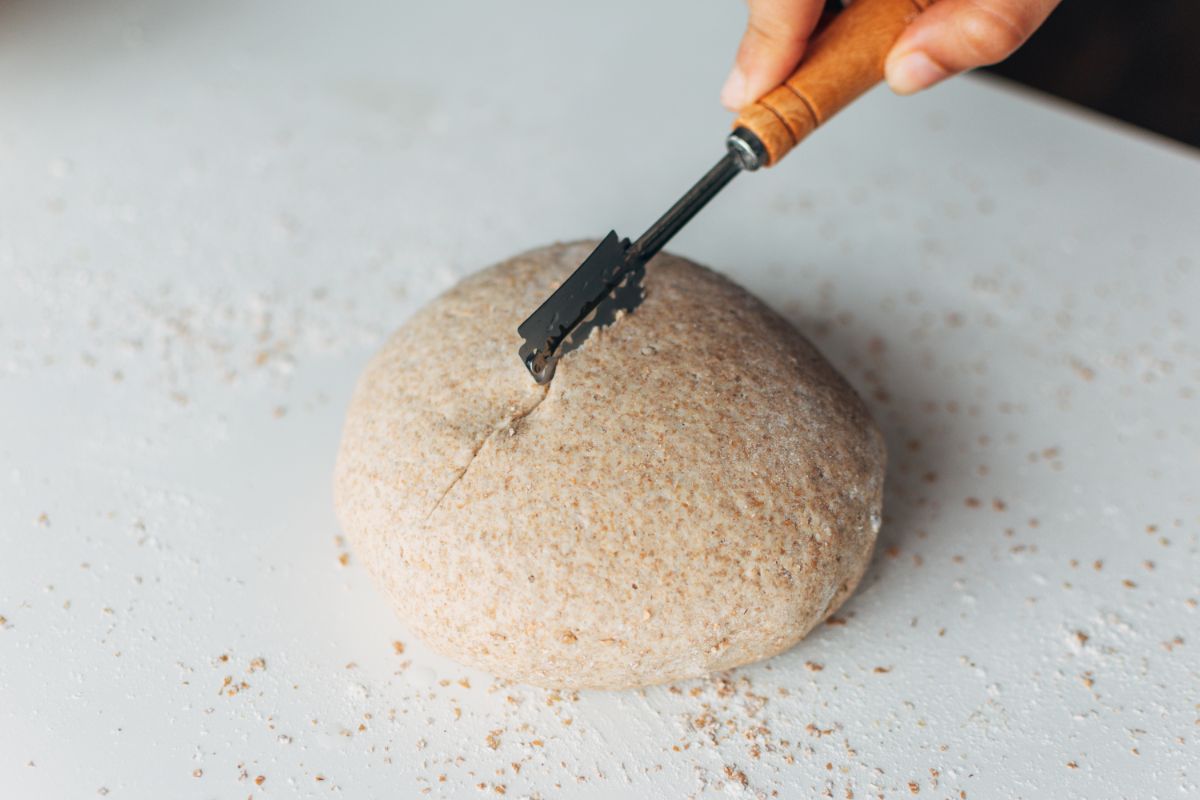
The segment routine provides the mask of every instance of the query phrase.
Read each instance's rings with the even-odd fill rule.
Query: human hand
[[[1056,7],[1061,0],[941,0],[916,17],[908,26],[887,55],[885,74],[888,85],[898,94],[907,95],[926,88],[962,71],[998,62],[1020,47]],[[749,0],[749,22],[738,51],[733,68],[721,92],[722,104],[736,112],[783,82],[797,67],[824,7],[824,0]]]

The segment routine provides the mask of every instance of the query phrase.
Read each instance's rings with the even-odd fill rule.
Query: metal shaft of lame
[[[632,245],[630,255],[643,262],[647,261],[661,250],[672,237],[689,221],[725,186],[744,168],[736,153],[731,151],[727,153]]]

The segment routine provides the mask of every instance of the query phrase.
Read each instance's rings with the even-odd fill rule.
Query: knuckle
[[[957,20],[959,34],[968,54],[978,65],[990,64],[1001,60],[1020,47],[1027,37],[1029,28],[1025,21],[1008,11],[986,6],[976,2],[966,7]]]
[[[792,44],[800,40],[795,31],[789,29],[784,25],[759,19],[750,19],[750,32],[763,40],[777,44]]]
[[[779,45],[794,45],[802,42],[804,38],[795,26],[772,16],[751,14],[748,23],[748,28],[751,33],[768,42]]]

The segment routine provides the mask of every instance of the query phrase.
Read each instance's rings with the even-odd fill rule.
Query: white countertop
[[[337,535],[329,481],[343,410],[357,373],[388,331],[460,276],[531,245],[617,231],[634,236],[718,156],[728,119],[715,100],[742,21],[739,3],[693,3],[235,2],[179,5],[133,0],[47,14],[44,2],[0,7],[0,757],[2,798],[451,797],[533,797],[923,797],[1188,797],[1200,794],[1200,162],[1195,153],[981,79],[963,79],[911,100],[874,92],[770,172],[739,178],[672,247],[729,274],[792,318],[865,395],[887,435],[891,456],[885,523],[872,569],[837,618],[786,655],[715,680],[636,692],[566,696],[496,682],[431,654],[397,622]]]

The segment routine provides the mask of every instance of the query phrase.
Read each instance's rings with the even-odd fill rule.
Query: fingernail
[[[949,76],[948,72],[921,51],[914,51],[888,62],[886,70],[887,82],[894,92],[903,95],[908,95],[929,87]]]
[[[746,78],[740,67],[735,66],[730,73],[722,87],[720,97],[722,105],[731,111],[738,112],[745,103]]]

